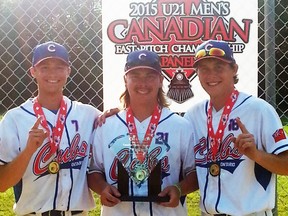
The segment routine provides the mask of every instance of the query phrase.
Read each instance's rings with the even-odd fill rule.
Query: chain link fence
[[[101,0],[21,0],[0,0],[0,99],[0,115],[5,113],[9,109],[18,106],[36,93],[36,85],[29,73],[32,56],[32,50],[38,43],[53,40],[65,45],[69,51],[72,64],[72,72],[64,91],[66,95],[72,99],[91,104],[103,111],[103,85],[102,62],[102,23]],[[258,0],[258,69],[258,87],[259,97],[263,98],[274,106],[282,119],[284,125],[288,126],[288,12],[288,6],[286,0]],[[281,177],[282,184],[278,184],[278,192],[285,194],[278,199],[278,205],[284,206],[283,212],[288,212],[288,177]],[[278,213],[276,208],[275,215]]]
[[[102,111],[103,107],[102,52],[101,1],[89,0],[76,1],[56,0],[1,0],[0,5],[0,66],[1,70],[0,81],[0,96],[1,100],[0,109],[0,114],[13,107],[17,106],[29,98],[36,93],[36,85],[29,73],[29,69],[31,65],[32,54],[32,50],[38,43],[53,40],[65,45],[69,51],[72,64],[72,70],[71,75],[65,88],[65,94],[72,99],[78,100],[82,102],[92,104]]]
[[[259,71],[258,75],[258,88],[259,96],[267,101],[275,107],[282,120],[284,126],[288,127],[288,12],[288,4],[282,0],[259,0],[258,17],[258,67]],[[288,176],[278,176],[277,193],[277,201],[276,208],[274,210],[274,215],[286,215],[288,211]]]

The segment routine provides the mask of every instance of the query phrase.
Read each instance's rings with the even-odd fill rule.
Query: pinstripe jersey
[[[270,211],[274,208],[275,200],[275,179],[276,175],[268,171],[246,156],[239,153],[231,140],[232,137],[236,137],[242,133],[235,120],[238,116],[250,133],[254,135],[255,141],[257,145],[257,149],[262,150],[268,153],[277,154],[288,150],[288,142],[287,137],[283,133],[283,127],[278,115],[273,107],[263,100],[243,93],[240,93],[231,113],[224,131],[224,135],[216,157],[217,163],[221,166],[220,175],[216,176],[209,175],[209,168],[212,162],[212,150],[209,148],[207,128],[207,112],[209,101],[207,100],[199,103],[192,107],[186,112],[184,117],[192,123],[195,133],[196,142],[194,147],[196,166],[201,198],[201,210],[209,214],[213,214],[224,213],[232,215],[245,215],[266,210]],[[213,128],[216,132],[223,109],[217,112],[213,109]]]
[[[100,111],[93,107],[79,102],[69,100],[66,96],[64,99],[67,104],[67,116],[61,141],[58,151],[50,158],[45,157],[50,152],[49,141],[48,137],[33,155],[21,180],[14,188],[16,203],[14,207],[15,213],[19,215],[27,214],[33,212],[43,212],[54,209],[63,211],[74,210],[89,210],[95,206],[91,192],[88,188],[86,175],[88,163],[91,137],[95,118],[100,114]],[[21,151],[25,149],[28,138],[29,131],[36,121],[36,117],[33,110],[32,98],[20,106],[8,111],[1,121],[0,128],[0,165],[7,164],[17,157]],[[58,114],[43,108],[50,129],[55,126]],[[50,174],[47,169],[49,162],[56,158],[60,166],[60,171],[56,174]]]
[[[161,166],[162,168],[162,190],[166,187],[179,182],[180,173],[186,175],[195,169],[192,135],[188,121],[178,115],[173,113],[167,108],[163,108],[158,126],[155,133],[155,142],[158,145],[167,145],[169,149],[163,153]],[[95,134],[93,142],[93,165],[90,166],[92,172],[99,172],[104,174],[108,183],[117,187],[117,171],[115,151],[111,148],[108,147],[112,140],[115,140],[122,135],[128,133],[128,129],[126,123],[126,111],[123,111],[118,114],[107,118],[105,124],[95,130]],[[102,206],[101,216],[108,216],[133,215],[142,216],[146,215],[161,216],[178,216],[187,215],[186,204],[182,205],[179,201],[179,205],[175,208],[169,208],[161,206],[155,203],[143,202],[122,202],[112,207]],[[148,193],[147,180],[139,186],[130,180],[129,194],[136,196],[147,196]],[[151,117],[150,117],[140,123],[136,118],[135,122],[138,134],[146,134],[145,133]],[[149,156],[148,163],[153,159],[155,152],[151,145],[148,152]],[[114,142],[117,144],[121,145],[121,143]],[[141,141],[141,135],[138,137]],[[124,154],[120,156],[126,157]]]

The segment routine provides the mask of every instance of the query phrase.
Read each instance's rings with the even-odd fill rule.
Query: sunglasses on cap
[[[212,58],[216,59],[229,63],[235,62],[235,60],[233,56],[233,53],[229,46],[226,42],[216,41],[211,40],[204,43],[197,48],[196,51],[194,58],[194,62],[193,66],[196,66],[197,68],[197,63],[201,60],[203,59]]]
[[[225,55],[225,51],[219,48],[211,48],[211,49],[207,51],[207,50],[202,49],[197,52],[195,56],[195,60],[196,60],[203,57],[207,56],[211,56],[224,57]]]

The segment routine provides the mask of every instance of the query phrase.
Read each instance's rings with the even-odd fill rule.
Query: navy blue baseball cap
[[[128,54],[126,61],[125,67],[124,70],[126,75],[127,73],[137,69],[150,69],[156,72],[162,73],[161,72],[160,58],[157,53],[151,51],[145,50],[139,50],[135,51],[132,51],[132,52]]]
[[[70,65],[69,56],[67,49],[62,45],[52,41],[50,41],[38,45],[35,47],[33,51],[32,64],[33,67],[37,65],[37,64],[46,59],[53,58],[55,58],[61,60],[68,65]]]
[[[233,52],[230,47],[228,43],[224,41],[210,40],[207,41],[199,45],[196,50],[194,60],[193,67],[197,67],[197,65],[201,60],[211,58],[217,59],[223,61],[227,63],[235,63],[235,60],[233,56]]]

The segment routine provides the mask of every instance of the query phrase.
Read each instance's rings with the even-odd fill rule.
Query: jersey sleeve
[[[192,116],[192,108],[191,108],[189,109],[185,112],[185,113],[183,117],[188,121],[191,122],[193,121]]]
[[[89,173],[97,172],[104,173],[105,168],[104,167],[104,161],[102,151],[103,153],[103,147],[101,139],[101,134],[102,128],[99,128],[95,129],[92,135],[92,144],[91,149],[92,147],[92,153],[89,168]]]
[[[263,146],[266,150],[269,153],[278,154],[284,151],[288,151],[288,142],[287,135],[284,130],[283,127],[282,123],[275,109],[269,104],[265,105],[267,106],[263,106],[263,112],[261,113],[262,117],[262,122],[258,125],[261,125],[262,129],[261,137],[261,141],[264,146]]]
[[[2,165],[10,162],[19,154],[20,150],[19,139],[19,135],[17,131],[17,126],[15,120],[14,120],[11,112],[8,112],[3,118],[0,123],[0,164]]]
[[[193,126],[188,121],[187,123],[184,130],[182,130],[182,133],[184,134],[181,135],[182,139],[180,143],[181,143],[181,155],[183,156],[182,163],[183,164],[182,171],[185,176],[187,175],[196,169],[195,166],[195,158],[194,149],[195,139],[193,131]]]

